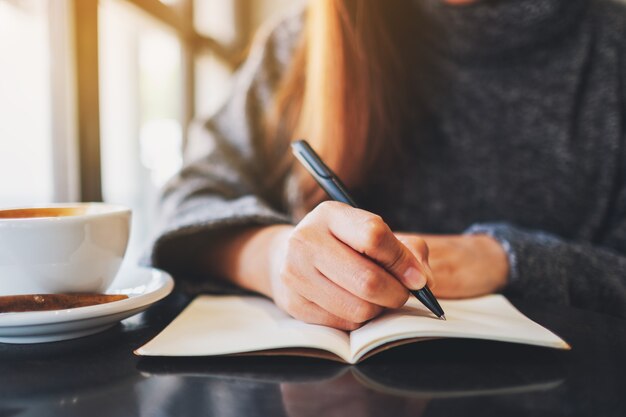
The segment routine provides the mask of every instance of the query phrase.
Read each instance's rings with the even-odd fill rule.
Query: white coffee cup
[[[40,294],[53,293],[102,293],[111,285],[120,267],[128,244],[131,215],[130,209],[120,206],[101,203],[74,203],[11,209],[0,209],[0,295]]]

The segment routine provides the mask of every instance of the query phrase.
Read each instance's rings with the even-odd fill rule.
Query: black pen
[[[291,143],[292,151],[294,155],[314,178],[321,187],[333,200],[342,202],[356,208],[357,204],[349,195],[345,186],[332,170],[326,165],[308,143],[304,140],[298,140]],[[443,310],[427,285],[419,290],[408,290],[413,295],[420,301],[433,313],[439,318],[445,320],[445,315]]]

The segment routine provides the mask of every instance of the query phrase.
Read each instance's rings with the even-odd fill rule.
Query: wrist
[[[489,263],[489,268],[491,272],[490,277],[493,281],[492,284],[494,291],[498,291],[505,287],[510,268],[507,254],[503,247],[498,240],[491,236],[486,234],[480,234],[473,236],[479,241],[482,248],[482,251]]]
[[[223,249],[218,255],[220,259],[221,271],[220,275],[242,288],[263,294],[272,297],[271,277],[277,273],[287,238],[293,227],[289,225],[272,225],[252,228],[240,231],[224,242]]]

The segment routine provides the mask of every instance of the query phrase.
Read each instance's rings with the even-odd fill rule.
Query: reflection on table
[[[626,416],[626,403],[623,388],[626,384],[626,327],[623,320],[570,309],[564,315],[556,308],[525,307],[522,311],[551,328],[571,342],[574,348],[570,353],[527,346],[471,340],[436,340],[400,347],[371,358],[356,366],[315,359],[287,357],[141,358],[132,355],[132,351],[151,338],[185,306],[190,298],[176,293],[164,302],[104,333],[63,343],[18,346],[0,345],[0,416],[198,416],[283,416],[296,417],[319,416],[508,416],[525,415]]]

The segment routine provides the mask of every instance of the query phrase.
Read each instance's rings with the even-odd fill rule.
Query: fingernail
[[[426,279],[420,271],[414,267],[409,267],[403,275],[407,282],[409,282],[413,290],[414,289],[419,289],[423,288],[426,284]]]

